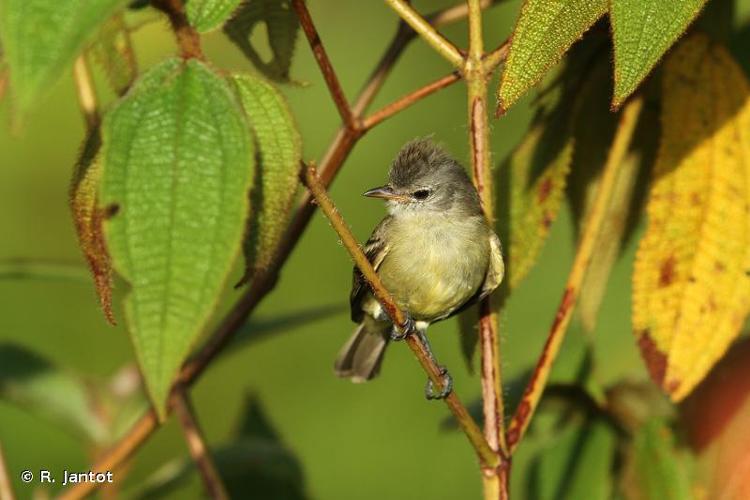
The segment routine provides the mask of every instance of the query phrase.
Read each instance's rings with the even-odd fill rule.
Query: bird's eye
[[[429,190],[425,189],[420,189],[422,190],[418,190],[413,193],[413,197],[418,200],[424,200],[429,196],[430,192]]]

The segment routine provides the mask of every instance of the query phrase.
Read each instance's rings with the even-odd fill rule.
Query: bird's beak
[[[368,190],[364,194],[363,192],[363,196],[375,198],[379,198],[389,200],[399,201],[403,201],[405,197],[394,192],[390,186],[387,185]]]

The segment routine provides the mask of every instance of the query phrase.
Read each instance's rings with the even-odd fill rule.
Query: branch
[[[195,416],[194,411],[184,387],[180,387],[175,390],[172,405],[180,424],[191,455],[198,468],[208,495],[211,499],[225,500],[229,498],[225,487],[211,456]]]
[[[273,289],[278,273],[307,226],[316,207],[311,202],[312,196],[305,191],[284,237],[276,249],[274,260],[267,269],[256,274],[251,284],[210,335],[208,341],[182,368],[179,381],[188,385],[193,383],[232,339],[234,335],[245,323],[246,319],[268,292]],[[388,75],[413,36],[413,30],[401,23],[395,35],[368,78],[352,107],[354,115],[360,118],[373,101],[385,82]],[[136,422],[128,433],[123,437],[90,468],[93,472],[111,471],[132,455],[158,427],[156,415],[153,410],[149,410]],[[333,180],[361,135],[342,125],[321,161],[320,179],[324,186],[328,186]],[[467,13],[464,5],[439,11],[428,16],[435,26],[457,21]],[[61,499],[79,499],[91,493],[100,483],[82,482],[72,486],[61,495]],[[483,2],[488,5],[494,2]]]
[[[489,74],[500,64],[504,62],[507,58],[510,47],[510,38],[508,38],[497,48],[491,52],[486,54],[483,59],[483,63],[485,68],[485,73]]]
[[[89,130],[93,129],[99,125],[100,120],[95,89],[86,57],[82,54],[76,60],[74,66],[74,75],[79,105],[83,116]]]
[[[202,49],[200,36],[196,30],[190,25],[185,14],[184,5],[182,0],[152,0],[152,5],[166,14],[169,20],[181,51],[181,55],[185,59],[195,58],[203,60],[205,58]]]
[[[462,69],[465,61],[463,56],[459,50],[448,40],[440,34],[428,20],[424,18],[416,11],[404,0],[384,0],[388,5],[431,46],[454,66],[458,69]]]
[[[485,437],[494,451],[499,457],[499,467],[485,470],[483,476],[484,495],[487,500],[506,500],[508,496],[508,484],[510,461],[505,438],[505,424],[497,315],[491,304],[491,297],[486,297],[479,305],[479,340],[481,351],[481,378]],[[491,161],[489,146],[489,129],[487,111],[487,66],[484,60],[484,51],[481,8],[479,0],[467,0],[469,20],[469,52],[464,72],[467,82],[469,134],[474,182],[482,203],[485,215],[491,226],[494,226],[494,203],[492,191]],[[499,62],[502,58],[493,56],[493,61]]]
[[[319,67],[343,122],[349,130],[354,130],[358,129],[352,110],[348,103],[340,84],[338,78],[330,61],[307,8],[304,0],[293,0],[292,3],[312,50]]]
[[[381,304],[391,320],[402,332],[406,327],[406,315],[397,305],[363,252],[342,217],[333,204],[318,176],[315,168],[311,166],[304,170],[303,181],[313,195],[320,208],[328,219],[357,266],[367,281],[377,299]],[[484,438],[481,431],[457,396],[452,390],[444,400],[453,414],[459,426],[464,432],[473,446],[482,464],[488,467],[497,467],[498,457]],[[407,335],[406,341],[423,368],[438,390],[444,389],[441,371],[428,354],[426,348],[417,335]]]
[[[4,457],[4,453],[1,444],[0,447],[0,500],[14,500],[15,496],[11,485],[10,478],[8,471],[7,465]]]
[[[643,103],[642,96],[635,96],[622,111],[617,131],[613,141],[595,197],[592,208],[578,246],[572,268],[569,274],[561,302],[558,308],[543,350],[509,427],[507,437],[509,449],[513,452],[522,438],[537,407],[547,382],[552,365],[559,351],[580,292],[580,288],[591,261],[596,242],[600,234],[612,192],[617,182],[620,166],[630,144]]]
[[[361,128],[364,131],[368,130],[390,117],[408,107],[427,96],[451,85],[462,78],[457,70],[451,73],[428,84],[404,96],[373,113],[362,121]]]

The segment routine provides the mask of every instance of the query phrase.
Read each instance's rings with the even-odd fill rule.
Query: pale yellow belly
[[[489,243],[486,226],[429,224],[415,230],[413,225],[406,225],[389,240],[393,242],[378,272],[385,286],[394,296],[399,304],[416,320],[431,321],[446,316],[462,305],[474,295],[483,283],[489,262]]]

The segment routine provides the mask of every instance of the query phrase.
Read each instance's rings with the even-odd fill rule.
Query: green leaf
[[[221,26],[232,14],[237,8],[242,0],[188,0],[186,6],[186,11],[190,24],[195,27],[197,31],[204,33],[215,29]]]
[[[286,229],[298,187],[301,156],[301,139],[289,107],[280,92],[272,85],[258,77],[247,75],[233,75],[229,80],[240,100],[256,137],[259,165],[255,186],[251,198],[252,213],[244,247],[246,262],[246,273],[241,282],[249,281],[256,271],[265,270],[270,264],[276,248]]]
[[[689,475],[690,468],[689,457],[684,453],[676,449],[674,438],[669,428],[659,419],[651,419],[642,426],[636,434],[629,453],[623,484],[623,488],[626,498],[644,500],[687,500],[692,499]]]
[[[613,106],[618,107],[632,94],[664,54],[685,31],[701,10],[707,0],[612,0],[610,16],[613,34],[615,67],[614,76],[615,83],[613,101]]]
[[[117,14],[104,23],[100,29],[96,41],[91,45],[89,52],[103,70],[110,85],[117,94],[122,96],[132,84],[137,76],[138,72],[137,64],[129,33],[122,14]]]
[[[224,32],[229,38],[258,69],[271,79],[279,81],[288,81],[290,68],[299,26],[298,20],[291,6],[290,0],[253,0],[244,3],[232,18],[224,25]],[[266,63],[250,41],[254,30],[260,23],[265,23],[267,31],[268,41],[273,57]]]
[[[63,427],[77,436],[81,436],[92,442],[100,442],[107,436],[107,429],[96,413],[92,395],[80,378],[55,366],[51,362],[35,353],[19,346],[5,343],[0,345],[0,399],[21,407],[34,414],[38,414]]]
[[[101,202],[109,213],[117,213],[105,223],[105,235],[115,268],[133,287],[125,303],[125,313],[147,390],[160,416],[164,416],[169,388],[191,346],[209,318],[240,245],[248,209],[248,192],[252,183],[254,148],[245,118],[226,81],[196,60],[183,61],[171,59],[154,68],[141,78],[105,119],[102,130],[103,137]]]
[[[111,16],[118,8],[126,4],[128,0],[88,0],[84,2],[79,0],[3,0],[0,4],[0,40],[10,72],[10,84],[18,110],[24,112],[48,90],[74,60],[82,46],[104,20]]]
[[[518,147],[499,169],[496,182],[500,189],[508,191],[507,196],[498,195],[498,204],[507,206],[499,206],[495,213],[506,214],[498,218],[500,239],[506,243],[506,280],[508,290],[514,290],[533,266],[549,233],[550,228],[559,211],[565,190],[566,179],[570,169],[574,143],[566,110],[567,105],[561,97],[561,91],[557,89],[547,96],[538,111],[529,130]]]
[[[562,58],[564,54],[607,10],[609,0],[525,0],[513,33],[510,49],[498,92],[498,109],[502,114],[532,87],[539,82],[547,71]]]

